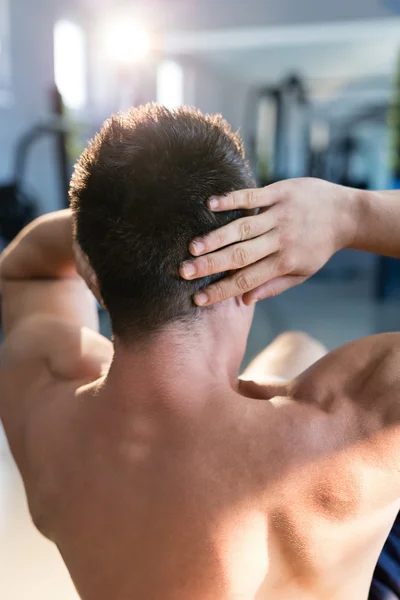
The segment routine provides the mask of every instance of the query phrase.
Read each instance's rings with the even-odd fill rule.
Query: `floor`
[[[310,282],[277,298],[258,304],[245,359],[245,364],[278,333],[288,329],[304,330],[320,339],[331,349],[356,338],[382,331],[396,330],[400,329],[400,301],[379,306],[371,301],[371,290],[367,280],[344,284],[332,283]],[[9,453],[6,441],[0,432],[0,600],[77,600],[77,596],[64,566],[55,548],[35,531],[29,519],[22,484]]]

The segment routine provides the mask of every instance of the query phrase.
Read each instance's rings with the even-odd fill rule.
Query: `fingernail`
[[[207,294],[203,292],[197,294],[194,298],[195,303],[199,306],[204,306],[208,303],[209,299]]]
[[[181,267],[185,277],[192,278],[196,273],[196,268],[194,264],[190,261],[182,263]]]
[[[216,197],[212,197],[211,199],[210,197],[208,204],[211,209],[217,209],[219,206],[219,201]]]
[[[197,254],[201,254],[205,249],[205,245],[202,241],[198,240],[196,240],[192,242],[191,246],[192,252],[190,253],[197,255]]]

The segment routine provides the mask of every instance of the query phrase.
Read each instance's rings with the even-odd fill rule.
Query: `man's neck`
[[[109,373],[106,384],[122,402],[142,396],[154,396],[154,398],[177,399],[186,395],[206,396],[218,389],[238,390],[238,375],[245,348],[245,340],[240,340],[224,319],[217,319],[211,314],[192,326],[184,328],[180,325],[172,325],[161,332],[152,335],[149,339],[126,346],[116,340],[114,360]]]

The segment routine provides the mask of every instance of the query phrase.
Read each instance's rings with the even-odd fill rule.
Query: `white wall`
[[[12,177],[15,146],[20,136],[36,123],[50,115],[50,91],[53,84],[53,24],[60,18],[70,18],[85,27],[88,37],[88,57],[90,68],[89,111],[95,127],[113,110],[119,109],[115,104],[115,85],[103,55],[98,30],[91,25],[97,21],[88,18],[89,14],[73,6],[73,1],[63,4],[62,0],[54,0],[51,4],[46,0],[38,0],[29,3],[24,0],[14,0],[10,3],[12,84],[13,104],[9,107],[0,107],[0,181],[7,181]],[[190,76],[194,82],[189,103],[196,105],[204,112],[222,112],[235,129],[243,125],[248,87],[219,72],[215,72],[200,63],[193,63]],[[39,212],[58,209],[61,201],[55,156],[55,142],[48,138],[37,143],[30,154],[26,185],[27,190],[33,192],[39,202]],[[154,99],[154,88],[147,84],[147,91],[142,90],[141,102]],[[146,73],[147,81],[152,74]]]
[[[11,178],[15,147],[19,136],[36,122],[47,115],[49,102],[48,96],[52,81],[52,16],[42,1],[29,3],[22,0],[12,0],[10,8],[11,34],[11,69],[13,104],[9,107],[0,107],[0,179],[3,181]],[[41,209],[56,207],[56,179],[49,176],[49,170],[53,149],[48,142],[40,142],[29,163],[29,176],[28,187],[32,187],[41,200]]]
[[[193,59],[185,63],[185,78],[186,84],[185,103],[195,106],[205,113],[221,113],[235,131],[239,129],[246,142],[246,138],[248,130],[248,101],[251,88],[248,83],[237,80],[220,70],[215,70],[209,65]]]
[[[0,182],[11,178],[15,146],[19,136],[35,123],[49,114],[49,92],[53,82],[53,25],[58,18],[69,17],[86,28],[88,37],[89,83],[89,99],[88,114],[92,121],[88,129],[99,126],[100,122],[116,109],[115,102],[116,81],[110,73],[110,67],[105,58],[97,25],[105,18],[113,6],[103,3],[104,11],[93,11],[94,3],[85,3],[80,0],[37,0],[30,2],[23,0],[10,0],[11,24],[11,50],[14,104],[9,108],[0,107]],[[187,86],[189,90],[186,101],[197,106],[204,112],[221,112],[236,130],[239,126],[246,141],[251,123],[248,112],[248,101],[250,86],[229,75],[220,68],[212,67],[192,58],[186,57]],[[44,140],[36,145],[30,157],[27,184],[27,188],[37,194],[40,212],[59,208],[60,194],[56,166],[54,141]],[[275,1],[270,0],[266,4],[279,21],[280,9]],[[144,101],[154,99],[154,90],[150,85],[139,100]],[[310,4],[308,0],[301,3],[305,14],[309,13]],[[377,4],[372,0],[367,2],[371,15]],[[181,20],[192,18],[195,13],[186,14],[182,9]],[[233,15],[238,9],[235,2],[229,2]],[[215,8],[216,14],[222,14],[219,3]],[[202,8],[198,3],[196,11],[201,12]],[[176,5],[172,2],[171,15]],[[296,16],[300,12],[296,4]],[[81,9],[86,4],[86,11]]]
[[[20,136],[39,121],[49,116],[51,103],[50,94],[53,83],[53,28],[55,21],[60,18],[79,15],[79,9],[73,9],[73,0],[66,2],[59,0],[37,0],[30,2],[23,0],[10,0],[11,54],[11,88],[13,100],[10,107],[0,106],[0,182],[7,181],[12,177],[15,147]],[[44,212],[57,209],[61,200],[55,158],[55,145],[53,140],[43,139],[36,144],[29,156],[29,166],[27,175],[26,188],[36,196],[39,202],[39,211]],[[82,13],[81,20],[86,17]]]

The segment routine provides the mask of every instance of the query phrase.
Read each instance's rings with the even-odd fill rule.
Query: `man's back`
[[[44,412],[30,430],[36,484],[27,493],[37,524],[58,546],[83,600],[146,598],[209,600],[285,598],[366,599],[376,560],[399,508],[399,501],[384,492],[392,485],[390,469],[383,468],[380,435],[372,423],[369,431],[357,408],[335,392],[326,405],[323,393],[312,397],[330,383],[326,376],[349,350],[343,349],[306,373],[294,389],[295,399],[254,400],[223,389],[208,394],[156,399],[143,386],[129,394],[130,402],[121,402],[103,379],[76,392],[73,385],[49,383],[40,402]],[[379,387],[379,372],[368,384]]]
[[[1,258],[2,318],[6,338],[0,366],[0,416],[27,490],[31,512],[37,526],[58,545],[83,600],[159,600],[307,599],[344,600],[366,597],[376,559],[399,507],[400,343],[399,333],[366,339],[331,354],[291,384],[273,388],[237,382],[254,310],[246,293],[275,276],[274,293],[309,277],[339,248],[353,244],[359,231],[391,230],[398,205],[389,203],[386,217],[367,200],[365,227],[360,227],[359,211],[333,200],[324,219],[313,225],[320,209],[310,210],[299,220],[301,201],[287,208],[289,193],[270,197],[256,227],[238,209],[242,202],[216,216],[210,209],[206,199],[253,186],[240,140],[219,117],[205,117],[187,108],[174,112],[152,105],[109,120],[80,158],[71,185],[72,210],[41,218],[24,230]],[[179,277],[180,264],[191,260],[191,242],[222,226],[236,228],[243,240],[254,234],[248,253],[225,238],[226,251],[240,262],[241,270],[221,279],[230,268],[215,255],[203,257],[213,272],[187,282]],[[97,311],[88,287],[110,313],[115,347],[97,333]],[[242,291],[212,308],[203,305],[211,289],[221,294],[225,286]],[[311,268],[307,261],[297,269],[298,248],[301,256],[320,255]],[[357,247],[376,251],[373,243],[364,244],[362,238]],[[246,268],[250,254],[255,260],[255,272]],[[284,225],[293,221],[298,229],[296,236]],[[250,191],[251,209],[256,207],[258,195]],[[311,246],[308,239],[313,231],[320,232]],[[304,197],[324,198],[324,191]],[[398,229],[390,239],[399,240]]]

